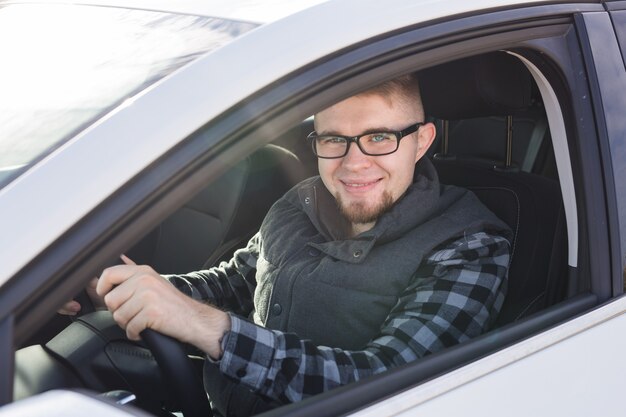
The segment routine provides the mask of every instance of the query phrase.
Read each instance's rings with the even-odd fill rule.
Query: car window
[[[113,8],[57,5],[35,5],[21,4],[0,7],[0,56],[2,60],[0,77],[0,187],[57,146],[70,138],[88,124],[125,100],[205,52],[220,46],[254,27],[252,24],[212,18]]]

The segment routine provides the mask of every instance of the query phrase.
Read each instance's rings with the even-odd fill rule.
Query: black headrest
[[[447,120],[454,120],[478,117],[513,115],[528,108],[531,103],[532,80],[526,67],[519,59],[505,52],[493,52],[448,63],[420,71],[418,77],[426,115]]]

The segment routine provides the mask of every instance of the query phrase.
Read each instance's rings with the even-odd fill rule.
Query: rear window
[[[199,56],[226,43],[256,26],[249,23],[212,18],[105,7],[66,5],[15,4],[0,7],[0,137],[0,188],[80,131],[129,98]]]

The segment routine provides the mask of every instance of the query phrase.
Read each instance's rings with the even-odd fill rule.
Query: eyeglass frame
[[[409,135],[418,131],[420,127],[426,124],[425,122],[417,122],[399,131],[374,131],[355,136],[335,135],[318,135],[316,131],[312,131],[307,137],[307,139],[311,140],[311,144],[314,155],[318,158],[325,159],[337,159],[345,157],[348,153],[352,142],[354,142],[362,153],[369,156],[382,156],[394,153],[399,149],[401,139]],[[396,147],[393,151],[380,154],[372,154],[367,152],[361,147],[360,138],[369,135],[375,134],[380,133],[393,134],[396,138]],[[316,148],[316,139],[320,137],[324,137],[327,136],[341,138],[346,140],[346,144],[345,153],[340,156],[333,156],[331,157],[318,155]]]

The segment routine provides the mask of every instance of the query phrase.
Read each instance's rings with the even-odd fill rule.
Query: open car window
[[[531,73],[518,57],[502,51],[494,51],[420,70],[419,74],[423,97],[429,118],[439,126],[439,136],[429,155],[438,171],[441,182],[469,188],[514,231],[509,278],[509,295],[493,329],[505,326],[528,317],[564,300],[567,294],[567,259],[568,235],[558,174],[555,165],[554,149],[541,94]],[[313,127],[310,118],[271,138],[272,143],[225,167],[222,173],[132,246],[124,248],[124,252],[137,262],[151,265],[161,273],[181,273],[210,267],[229,259],[235,249],[243,247],[260,226],[265,212],[284,193],[303,179],[316,174],[316,161],[306,137]],[[441,94],[443,87],[465,74],[481,72],[479,77],[493,89],[500,91],[510,83],[509,78],[489,79],[488,74],[506,72],[515,80],[524,79],[520,88],[491,97],[488,105],[480,101],[483,90],[474,95],[459,87],[446,95]],[[85,362],[73,362],[77,368],[89,368]],[[53,340],[50,348],[57,352],[58,341]],[[464,105],[448,106],[445,102],[456,101]],[[46,337],[57,336],[56,329]],[[18,394],[25,395],[20,384]],[[476,81],[468,77],[467,83]]]

